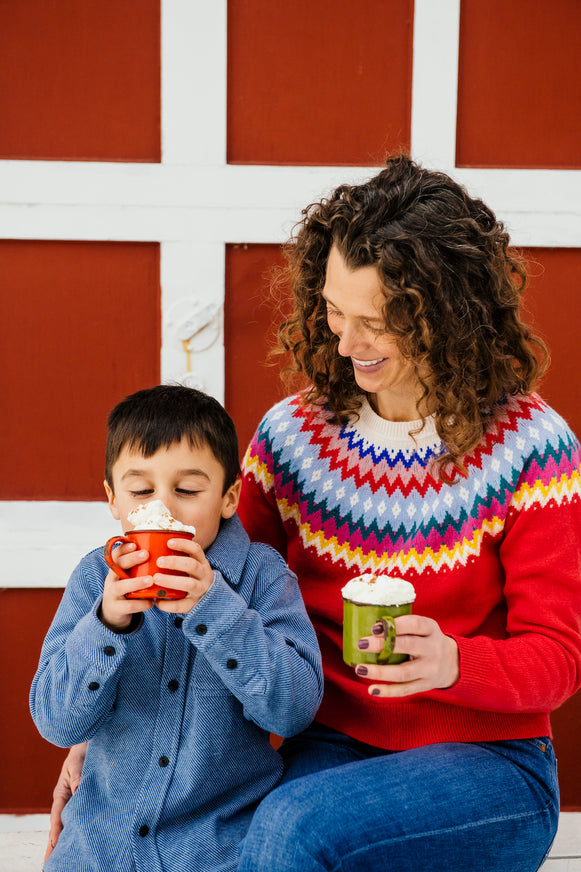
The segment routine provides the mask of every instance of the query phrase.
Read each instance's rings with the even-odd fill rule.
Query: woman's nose
[[[339,338],[338,351],[341,356],[347,357],[352,356],[354,351],[361,343],[361,337],[356,325],[346,321],[342,326],[341,330],[337,334]]]

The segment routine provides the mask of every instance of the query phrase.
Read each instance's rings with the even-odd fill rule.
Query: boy
[[[293,575],[273,548],[250,542],[236,514],[240,489],[237,437],[231,419],[215,399],[183,386],[160,386],[131,395],[114,408],[109,417],[105,487],[111,512],[128,530],[127,514],[140,503],[160,499],[179,522],[196,527],[195,540],[175,539],[168,544],[180,554],[159,559],[155,582],[187,592],[182,600],[125,599],[125,594],[152,583],[144,578],[120,579],[106,565],[101,547],[87,555],[74,571],[44,643],[31,691],[31,713],[42,736],[62,748],[89,740],[81,783],[63,812],[63,831],[45,866],[46,872],[87,872],[235,870],[239,845],[260,799],[277,784],[283,769],[281,759],[269,744],[269,732],[289,736],[305,728],[314,717],[323,692],[319,648]],[[145,561],[147,554],[123,543],[114,554],[123,570]]]

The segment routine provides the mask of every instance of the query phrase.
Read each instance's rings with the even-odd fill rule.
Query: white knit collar
[[[396,443],[405,446],[411,446],[418,448],[440,443],[440,439],[437,433],[434,416],[428,416],[423,424],[423,429],[421,419],[407,422],[397,422],[386,420],[375,413],[367,399],[363,398],[358,420],[353,419],[351,425],[369,441],[376,444],[392,445]]]

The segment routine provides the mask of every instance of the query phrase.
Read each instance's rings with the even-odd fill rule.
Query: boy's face
[[[196,528],[195,539],[205,551],[216,538],[221,518],[230,518],[237,509],[240,491],[239,479],[223,495],[224,469],[208,446],[193,447],[186,438],[179,443],[174,443],[168,448],[162,448],[148,458],[143,457],[139,452],[123,449],[112,470],[113,482],[105,483],[110,509],[114,517],[121,521],[124,532],[133,528],[127,519],[128,513],[138,505],[155,500],[161,500],[176,520]]]

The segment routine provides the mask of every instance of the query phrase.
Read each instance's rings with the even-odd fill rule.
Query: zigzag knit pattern
[[[326,410],[302,407],[299,394],[277,404],[263,420],[245,460],[246,474],[255,478],[265,493],[274,493],[281,519],[296,523],[303,546],[344,565],[349,577],[361,571],[387,571],[407,577],[427,570],[453,569],[479,554],[484,537],[500,535],[512,513],[551,503],[560,504],[581,495],[579,444],[564,422],[538,395],[509,398],[494,411],[494,419],[480,445],[465,459],[468,475],[451,487],[437,479],[429,463],[444,450],[430,418],[420,431],[421,422],[398,424],[381,420],[365,402],[359,420],[341,427],[329,423]]]

